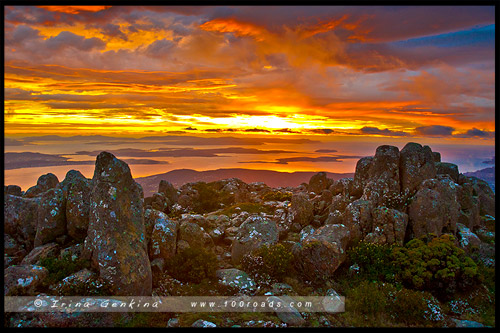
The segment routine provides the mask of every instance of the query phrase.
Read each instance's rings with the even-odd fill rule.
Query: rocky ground
[[[4,217],[4,295],[150,295],[169,296],[198,295],[265,295],[285,298],[297,295],[346,295],[346,313],[326,313],[190,313],[66,314],[6,314],[5,327],[129,326],[160,327],[190,326],[265,327],[309,326],[319,327],[396,326],[474,327],[495,325],[495,194],[485,181],[459,173],[457,165],[441,162],[440,154],[416,143],[408,143],[402,150],[388,145],[378,147],[374,156],[359,159],[353,178],[329,179],[324,172],[314,175],[309,182],[294,188],[271,188],[263,183],[247,183],[235,178],[208,183],[188,183],[177,189],[167,181],[160,182],[157,194],[144,198],[142,187],[135,182],[126,163],[105,152],[98,155],[93,179],[86,179],[79,171],[69,171],[62,182],[50,173],[40,177],[36,185],[24,192],[16,185],[5,186]]]

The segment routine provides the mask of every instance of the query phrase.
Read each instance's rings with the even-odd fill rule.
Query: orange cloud
[[[225,33],[227,32],[232,33],[239,37],[244,36],[250,36],[260,41],[264,40],[267,33],[265,29],[251,23],[242,22],[231,18],[227,19],[223,18],[219,18],[206,22],[199,27],[206,31],[220,32]]]
[[[37,6],[37,7],[45,9],[49,11],[66,13],[69,14],[78,14],[82,12],[96,12],[100,11],[105,10],[111,7],[112,6]]]

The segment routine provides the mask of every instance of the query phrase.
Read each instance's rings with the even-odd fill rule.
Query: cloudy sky
[[[394,144],[401,148],[409,141],[441,146],[456,163],[469,159],[468,172],[493,156],[495,125],[495,30],[494,7],[480,6],[414,7],[264,6],[174,6],[5,6],[5,151],[62,154],[71,160],[94,159],[99,149],[112,149],[123,158],[159,158],[171,168],[191,166],[174,164],[183,157],[206,159],[232,155],[240,159],[220,159],[219,168],[231,160],[238,167],[336,171],[340,161],[350,161],[341,172],[351,172],[359,156],[372,155],[378,144]],[[50,139],[63,145],[47,145]],[[197,162],[198,169],[209,165]]]
[[[274,7],[242,6],[228,7],[46,6],[6,6],[5,11],[5,134],[66,134],[69,128],[74,133],[137,134],[182,131],[193,133],[261,133],[382,136],[444,137],[459,140],[465,138],[493,140],[494,120],[494,7],[335,7]]]

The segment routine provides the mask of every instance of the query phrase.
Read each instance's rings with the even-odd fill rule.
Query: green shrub
[[[90,267],[90,261],[78,258],[74,259],[72,258],[71,254],[67,253],[61,259],[52,257],[42,258],[39,264],[44,267],[48,270],[49,274],[46,280],[46,284],[49,285],[56,283],[60,281],[66,277],[83,269]]]
[[[166,268],[169,274],[176,279],[185,282],[199,283],[206,279],[214,279],[217,268],[218,267],[216,255],[210,251],[200,247],[192,247],[185,249],[175,255],[167,264]]]
[[[395,292],[396,290],[394,286],[390,284],[386,284],[379,282],[372,282],[364,280],[354,288],[347,291],[345,307],[346,311],[354,314],[369,315],[373,316],[385,313],[389,304],[390,300],[388,296],[390,292]]]
[[[358,265],[360,269],[360,273],[363,278],[374,281],[378,280],[382,281],[393,282],[397,269],[393,261],[393,257],[392,253],[395,246],[386,244],[382,245],[361,241],[357,246],[348,251],[350,261]]]
[[[403,283],[406,287],[419,290],[427,290],[439,297],[444,298],[448,297],[457,290],[463,290],[479,282],[479,275],[477,266],[471,258],[466,256],[463,250],[454,245],[453,240],[453,236],[445,234],[440,237],[435,237],[426,243],[420,239],[414,239],[409,242],[403,247],[397,247],[393,249],[394,262],[399,268],[396,279]]]
[[[439,304],[430,293],[422,291],[418,291],[402,288],[402,289],[390,294],[391,298],[391,302],[389,304],[389,310],[394,320],[407,326],[420,325],[429,325],[429,322],[438,321],[444,318],[441,312]]]
[[[288,191],[273,191],[265,194],[262,198],[265,201],[291,201],[292,195],[292,193]]]
[[[264,284],[282,280],[286,275],[290,273],[293,254],[282,244],[278,244],[269,246],[265,245],[253,253],[244,256],[241,265],[243,270],[254,277],[258,283]]]
[[[197,200],[193,200],[193,211],[197,213],[205,213],[210,212],[216,210],[220,208],[221,198],[220,192],[218,191],[212,186],[204,182],[198,182],[193,185],[193,187],[198,193]]]
[[[98,277],[93,277],[83,282],[63,284],[57,288],[58,295],[63,296],[109,296],[114,294],[111,284]]]
[[[267,214],[271,214],[274,212],[273,211],[272,207],[265,206],[261,204],[255,203],[240,203],[231,206],[223,210],[220,214],[230,216],[239,211],[245,211],[249,213],[250,214],[257,214],[263,212]]]

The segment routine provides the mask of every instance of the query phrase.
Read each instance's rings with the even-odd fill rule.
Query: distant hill
[[[494,192],[495,190],[495,166],[483,169],[472,172],[468,172],[464,173],[464,175],[469,176],[473,176],[483,180],[487,182],[493,190]]]
[[[177,188],[186,183],[201,181],[210,182],[230,178],[238,178],[247,183],[258,182],[263,182],[271,187],[295,187],[305,182],[309,182],[310,178],[318,172],[291,172],[293,173],[264,170],[256,170],[236,168],[232,169],[222,169],[203,171],[197,171],[189,169],[183,169],[173,170],[166,173],[144,177],[134,178],[143,188],[145,196],[149,196],[158,191],[158,186],[161,180],[165,180],[171,182]],[[355,173],[333,173],[327,172],[327,177],[336,180],[348,177],[353,177]]]

